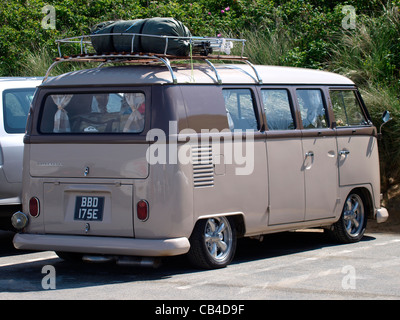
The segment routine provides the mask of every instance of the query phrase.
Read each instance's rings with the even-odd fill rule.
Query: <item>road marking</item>
[[[0,268],[14,265],[30,263],[47,260],[58,258],[58,257],[54,252],[50,251],[46,252],[43,252],[26,254],[14,256],[12,256],[0,258]]]
[[[191,289],[191,288],[200,286],[205,285],[209,283],[208,281],[205,281],[201,282],[195,283],[188,285],[183,286],[175,287],[180,290],[184,290]]]

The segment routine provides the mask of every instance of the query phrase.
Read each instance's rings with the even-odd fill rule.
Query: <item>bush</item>
[[[341,73],[353,79],[360,88],[376,125],[380,126],[380,116],[385,109],[391,110],[394,120],[384,128],[385,138],[380,144],[383,191],[400,182],[400,119],[399,91],[400,87],[400,17],[399,12],[400,0],[391,0],[384,6],[380,0],[350,0],[346,1],[310,0],[297,1],[293,0],[178,0],[155,1],[143,0],[136,1],[114,0],[56,0],[45,1],[41,0],[3,0],[0,4],[0,76],[25,75],[43,75],[51,61],[51,57],[57,55],[56,39],[87,34],[92,26],[102,21],[122,19],[131,19],[161,16],[171,16],[185,23],[194,35],[203,36],[215,36],[219,34],[242,37],[248,39],[245,53],[253,63],[318,68]],[[343,14],[342,9],[345,4],[354,6],[357,14],[356,29],[344,30],[342,26]],[[54,6],[56,13],[56,30],[44,30],[40,24],[45,15],[41,9],[47,4]],[[66,71],[63,67],[57,71]]]

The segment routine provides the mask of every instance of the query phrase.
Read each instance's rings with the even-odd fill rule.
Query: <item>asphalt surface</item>
[[[184,256],[166,258],[157,269],[150,268],[119,266],[112,264],[75,263],[63,261],[50,251],[42,252],[19,251],[13,248],[12,241],[13,233],[0,231],[0,299],[97,299],[101,300],[120,299],[167,300],[174,299],[193,300],[214,299],[231,300],[312,299],[337,300],[348,299],[373,299],[383,300],[400,299],[400,234],[368,232],[360,243],[342,245],[334,243],[322,232],[309,230],[300,232],[289,232],[265,236],[263,241],[244,239],[239,240],[236,256],[232,264],[226,268],[217,270],[197,270],[190,265]]]

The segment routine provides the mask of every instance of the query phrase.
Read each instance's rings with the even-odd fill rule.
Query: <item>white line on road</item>
[[[43,252],[26,254],[15,256],[11,256],[0,258],[0,268],[14,265],[30,263],[58,258],[58,257],[54,252],[50,251],[46,252]]]

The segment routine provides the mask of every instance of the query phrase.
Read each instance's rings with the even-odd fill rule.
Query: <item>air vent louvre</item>
[[[214,170],[212,152],[212,145],[201,145],[199,146],[192,146],[192,152],[193,174],[194,186],[195,188],[204,187],[214,187]]]

